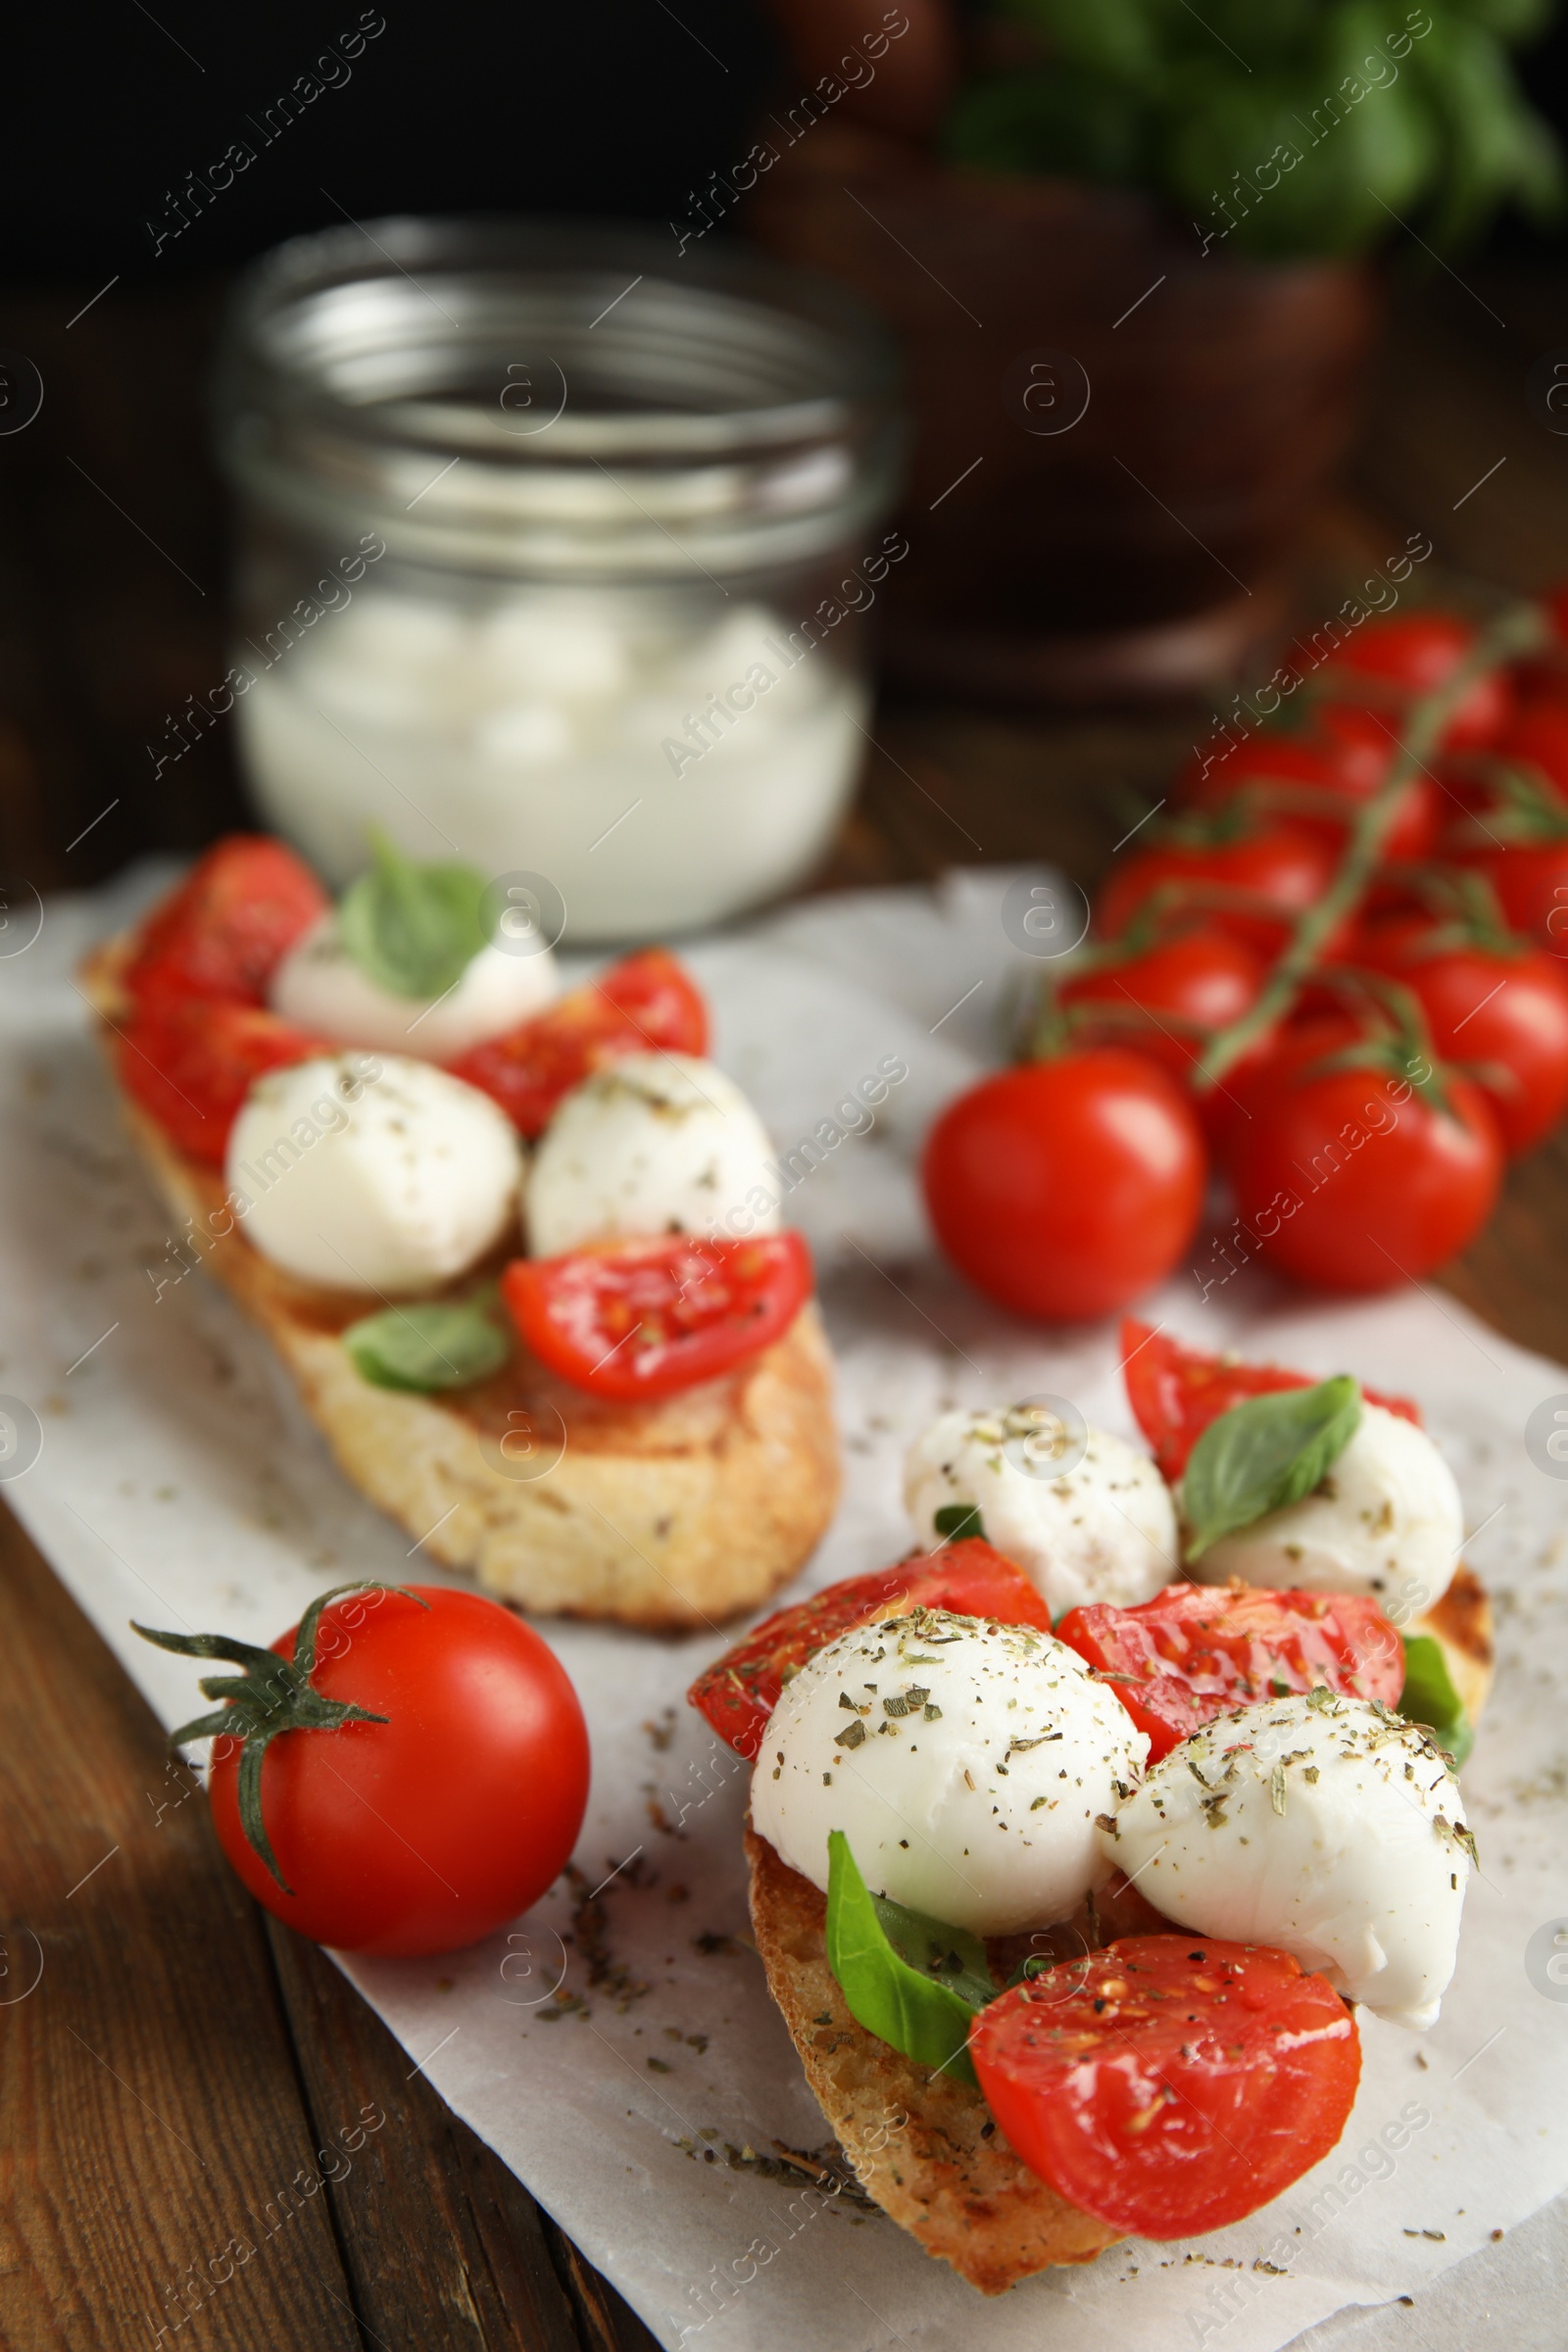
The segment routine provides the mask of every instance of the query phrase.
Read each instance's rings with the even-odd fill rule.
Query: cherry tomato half
[[[626,1401],[654,1400],[720,1376],[782,1337],[811,1294],[813,1276],[808,1248],[798,1231],[744,1240],[709,1239],[686,1235],[606,1245],[547,1259],[516,1259],[502,1277],[503,1298],[523,1340],[540,1361],[569,1383],[600,1396]]]
[[[1447,1071],[1441,1078],[1447,1107],[1439,1108],[1406,1080],[1373,1068],[1323,1069],[1298,1052],[1294,1062],[1282,1058],[1255,1083],[1247,1099],[1250,1118],[1238,1122],[1231,1135],[1229,1170],[1241,1218],[1267,1259],[1301,1282],[1346,1292],[1376,1291],[1424,1276],[1468,1245],[1488,1219],[1497,1198],[1503,1163],[1501,1140],[1486,1099],[1469,1080]]]
[[[870,1622],[926,1608],[1051,1631],[1051,1615],[1045,1599],[1023,1572],[985,1542],[970,1537],[890,1568],[839,1582],[808,1599],[769,1616],[695,1680],[687,1695],[719,1736],[740,1754],[755,1758],[767,1721],[785,1685],[806,1661],[843,1633]]]
[[[254,1081],[268,1072],[322,1054],[338,1054],[341,1043],[300,1029],[260,1006],[159,989],[152,992],[117,1030],[116,1063],[121,1084],[183,1152],[210,1165],[222,1166],[230,1129]]]
[[[1192,1239],[1202,1201],[1206,1163],[1201,1132],[1191,1104],[1168,1075],[1143,1054],[1105,1046],[1000,1071],[949,1104],[928,1136],[921,1169],[926,1204],[940,1243],[955,1266],[987,1295],[1020,1314],[1075,1320],[1110,1312],[1153,1287],[1168,1274]]]
[[[1120,1340],[1125,1385],[1134,1415],[1167,1483],[1179,1482],[1196,1442],[1213,1420],[1251,1396],[1314,1385],[1314,1376],[1276,1366],[1242,1363],[1186,1348],[1167,1333],[1129,1317],[1122,1322]],[[1411,1400],[1362,1387],[1366,1399],[1421,1426],[1420,1409]]]
[[[239,1742],[220,1737],[214,1743],[209,1784],[213,1818],[226,1857],[251,1892],[270,1911],[317,1941],[343,1949],[398,1954],[434,1953],[473,1942],[531,1907],[570,1857],[586,1807],[590,1747],[581,1709],[566,1672],[541,1638],[501,1604],[473,1592],[421,1585],[411,1589],[426,1606],[393,1592],[344,1595],[322,1611],[312,1684],[326,1699],[357,1703],[385,1723],[346,1722],[329,1731],[290,1730],[270,1741],[261,1770],[262,1820],[292,1895],[279,1886],[244,1835],[237,1799]],[[270,1646],[292,1659],[295,1628]]]
[[[1108,1680],[1118,1698],[1151,1740],[1150,1765],[1221,1712],[1323,1685],[1336,1693],[1396,1705],[1403,1684],[1406,1660],[1399,1636],[1370,1597],[1232,1587],[1228,1590],[1178,1584],[1129,1610],[1095,1604],[1070,1610],[1055,1627],[1056,1636]]]
[[[123,984],[137,1001],[167,991],[261,1006],[273,972],[287,951],[326,910],[329,901],[314,874],[284,844],[267,836],[232,835],[208,850],[182,883],[153,910],[142,927]]]
[[[1530,1150],[1555,1128],[1568,1105],[1568,973],[1539,947],[1514,956],[1466,945],[1442,948],[1440,927],[1428,916],[1394,917],[1365,927],[1359,939],[1357,959],[1403,982],[1421,1003],[1435,1047],[1444,1058],[1466,1065],[1492,1107],[1508,1153]]]
[[[659,1050],[701,1056],[708,1051],[709,1027],[706,1003],[683,965],[663,949],[650,949],[627,956],[505,1034],[474,1047],[449,1064],[453,1074],[490,1094],[526,1138],[540,1135],[563,1097],[596,1069],[626,1054]]]
[[[1195,2234],[1237,2222],[1276,2196],[1334,2147],[1348,2122],[1359,2075],[1359,2040],[1351,2013],[1322,1976],[1304,1974],[1285,1952],[1183,1935],[1128,1936],[1083,1959],[1061,1963],[1004,1993],[977,2015],[968,2045],[988,2106],[1016,2154],[1066,2200],[1124,2231],[1159,2240]]]

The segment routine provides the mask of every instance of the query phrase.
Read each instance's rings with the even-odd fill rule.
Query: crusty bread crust
[[[1452,1682],[1473,1727],[1479,1722],[1492,1686],[1494,1667],[1494,1621],[1490,1599],[1480,1581],[1462,1562],[1444,1596],[1406,1629],[1411,1636],[1429,1635],[1439,1642]]]
[[[918,2067],[855,2022],[827,1963],[824,1941],[825,1901],[818,1889],[783,1862],[771,1844],[748,1827],[745,1843],[751,1871],[751,1911],[756,1944],[812,2089],[866,2191],[924,2246],[985,2294],[997,2295],[1045,2267],[1089,2262],[1123,2233],[1066,2202],[1013,2154],[977,2090]]]
[[[762,1601],[797,1571],[820,1540],[838,1499],[841,1476],[828,1349],[814,1303],[807,1306],[781,1340],[726,1376],[658,1403],[622,1405],[599,1399],[557,1379],[520,1345],[496,1376],[461,1391],[429,1396],[392,1392],[364,1382],[341,1344],[341,1331],[379,1303],[359,1293],[326,1289],[295,1280],[256,1251],[224,1205],[227,1192],[219,1172],[181,1154],[153,1120],[121,1094],[130,1137],[182,1236],[277,1349],[347,1477],[448,1567],[475,1570],[485,1588],[528,1609],[669,1630],[720,1622]],[[124,944],[116,942],[89,960],[82,979],[102,1018],[103,1044],[122,1008],[117,980]],[[515,1234],[454,1290],[501,1267],[521,1246]]]

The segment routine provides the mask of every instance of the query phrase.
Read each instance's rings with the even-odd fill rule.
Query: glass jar
[[[668,242],[613,228],[405,220],[332,230],[286,244],[256,266],[238,289],[219,373],[219,448],[243,508],[231,687],[248,779],[263,814],[337,885],[362,869],[373,826],[420,859],[458,857],[493,875],[528,872],[560,894],[569,943],[647,938],[715,922],[797,883],[822,855],[853,790],[868,704],[864,616],[906,543],[885,528],[903,451],[892,348],[883,328],[834,288],[745,253],[674,258]]]

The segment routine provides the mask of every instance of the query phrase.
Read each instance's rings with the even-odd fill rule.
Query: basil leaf
[[[349,887],[338,906],[338,935],[347,954],[372,981],[392,994],[412,1000],[433,1001],[455,985],[474,956],[488,943],[481,906],[486,886],[480,873],[461,863],[414,864],[377,831],[371,837],[372,866]]]
[[[1182,1515],[1189,1531],[1185,1558],[1191,1563],[1222,1537],[1305,1497],[1317,1487],[1359,1425],[1362,1401],[1356,1381],[1341,1375],[1308,1389],[1278,1392],[1249,1398],[1212,1421],[1194,1446],[1181,1487]]]
[[[978,1506],[971,1504],[956,1503],[940,1507],[934,1515],[933,1525],[936,1535],[946,1542],[974,1539],[985,1540],[982,1518]]]
[[[1405,1677],[1396,1710],[1405,1718],[1430,1731],[1440,1746],[1450,1755],[1456,1768],[1466,1760],[1474,1744],[1474,1733],[1462,1700],[1452,1681],[1442,1645],[1433,1636],[1402,1636],[1405,1658]]]
[[[866,2030],[921,2065],[978,2086],[966,2044],[969,2028],[976,2011],[995,1995],[982,1946],[976,1937],[868,1893],[843,1832],[830,1833],[826,1938],[827,1958],[853,2016]],[[919,1966],[897,1947],[906,1938],[908,1952],[923,1956]]]
[[[487,1311],[487,1300],[473,1298],[390,1308],[356,1322],[343,1333],[343,1343],[361,1377],[369,1384],[396,1391],[428,1393],[464,1387],[498,1370],[511,1353],[511,1341]]]

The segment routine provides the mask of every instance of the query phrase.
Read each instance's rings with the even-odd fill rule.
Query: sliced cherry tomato
[[[1129,1317],[1122,1322],[1120,1340],[1125,1383],[1133,1412],[1165,1480],[1173,1485],[1181,1479],[1194,1445],[1212,1421],[1248,1397],[1314,1385],[1314,1376],[1272,1365],[1248,1364],[1189,1348],[1161,1331]],[[1420,1426],[1420,1410],[1411,1400],[1362,1387],[1366,1399]]]
[[[1118,1698],[1151,1740],[1150,1764],[1221,1712],[1323,1685],[1336,1693],[1396,1705],[1404,1682],[1405,1657],[1398,1635],[1370,1597],[1231,1587],[1223,1590],[1180,1583],[1167,1588],[1149,1602],[1126,1610],[1096,1603],[1069,1611],[1055,1627],[1056,1636],[1109,1681]]]
[[[1507,1152],[1517,1153],[1530,1150],[1555,1128],[1568,1105],[1568,973],[1542,948],[1513,955],[1463,944],[1445,947],[1442,923],[1427,915],[1395,916],[1363,927],[1358,944],[1359,960],[1403,982],[1421,1003],[1434,1045],[1444,1057],[1466,1066],[1493,1108]]]
[[[691,977],[673,956],[659,948],[630,955],[508,1033],[475,1046],[449,1065],[453,1074],[490,1094],[526,1138],[540,1135],[563,1097],[591,1073],[611,1061],[643,1051],[662,1051],[700,1055],[708,1052],[709,1026],[706,1004]]]
[[[502,1278],[503,1295],[517,1330],[539,1360],[572,1385],[609,1399],[638,1401],[666,1396],[724,1374],[784,1335],[810,1295],[814,1277],[805,1238],[793,1230],[747,1240],[708,1239],[685,1235],[591,1248],[553,1258],[514,1260]]]
[[[186,879],[153,910],[141,928],[135,953],[123,976],[126,989],[138,1001],[163,991],[262,1005],[272,973],[288,950],[325,912],[330,902],[311,870],[283,843],[267,836],[233,835],[219,842],[201,858]]]
[[[1084,1958],[1061,1963],[1004,1993],[978,2014],[968,2044],[988,2106],[1020,2159],[1072,2204],[1122,2230],[1158,2240],[1201,2233],[1240,2220],[1276,2196],[1334,2147],[1348,2121],[1359,2077],[1360,2045],[1351,2012],[1327,1982],[1280,1951],[1188,1935],[1129,1936]]]
[[[948,1105],[927,1138],[922,1169],[926,1204],[942,1248],[962,1273],[987,1295],[1023,1315],[1074,1319],[1110,1312],[1152,1288],[1167,1275],[1192,1239],[1201,1205],[1207,1158],[1193,1106],[1168,1075],[1143,1054],[1103,1046],[995,1073]]]
[[[1269,954],[1278,934],[1269,914],[1295,915],[1313,904],[1326,888],[1336,866],[1336,851],[1319,831],[1284,822],[1263,824],[1231,840],[1156,843],[1115,865],[1096,907],[1101,932],[1117,938],[1147,905],[1152,913],[1165,906],[1188,906]]]
[[[207,1164],[221,1167],[231,1127],[254,1081],[270,1071],[321,1054],[339,1054],[341,1044],[295,1027],[264,1008],[228,1001],[159,991],[148,997],[117,1030],[116,1065],[123,1090],[153,1117],[181,1152]]]
[[[543,1640],[509,1609],[475,1592],[417,1585],[334,1598],[321,1613],[310,1686],[326,1701],[360,1706],[378,1721],[340,1721],[332,1730],[287,1729],[270,1741],[262,1766],[261,1815],[288,1892],[245,1835],[238,1802],[239,1740],[220,1735],[212,1749],[209,1788],[213,1820],[228,1862],[258,1901],[304,1935],[334,1947],[390,1954],[430,1954],[467,1945],[515,1918],[540,1898],[569,1859],[585,1810],[590,1769],[588,1734],[577,1695],[564,1668]],[[294,1660],[296,1627],[270,1645],[285,1660]]]
[[[1501,1138],[1487,1100],[1472,1082],[1450,1071],[1426,1071],[1442,1087],[1443,1106],[1384,1067],[1324,1067],[1304,1033],[1294,1061],[1281,1056],[1253,1084],[1229,1139],[1229,1171],[1243,1227],[1254,1237],[1263,1257],[1301,1282],[1334,1290],[1368,1293],[1421,1278],[1469,1245],[1493,1211],[1504,1167]]]
[[[738,1753],[754,1758],[782,1689],[806,1661],[845,1632],[876,1620],[926,1608],[1051,1631],[1051,1616],[1044,1597],[1021,1570],[983,1541],[971,1537],[881,1571],[842,1581],[808,1599],[771,1615],[695,1680],[687,1701],[703,1713],[714,1731]]]
[[[1348,693],[1352,682],[1370,681],[1392,690],[1400,704],[1445,684],[1474,644],[1478,632],[1467,620],[1442,612],[1425,612],[1371,619],[1360,626],[1338,650],[1330,674],[1342,692]],[[1471,749],[1494,742],[1508,720],[1513,693],[1506,673],[1500,667],[1474,681],[1440,741],[1446,750]]]

